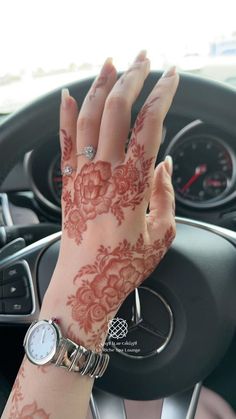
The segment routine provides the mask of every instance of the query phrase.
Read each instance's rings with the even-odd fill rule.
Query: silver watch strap
[[[93,378],[97,378],[101,377],[104,373],[108,365],[109,361],[109,354],[97,353],[85,348],[81,345],[78,345],[69,339],[67,338],[61,338],[59,345],[58,350],[52,362],[58,367],[62,367],[70,371],[78,372],[82,375],[87,375]]]

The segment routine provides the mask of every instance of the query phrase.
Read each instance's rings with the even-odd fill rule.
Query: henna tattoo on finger
[[[68,135],[65,129],[61,129],[61,132],[63,136],[63,144],[62,159],[62,163],[64,163],[69,160],[70,160],[72,152],[72,137]]]
[[[96,94],[98,89],[103,87],[106,85],[110,75],[114,68],[111,59],[107,59],[105,63],[98,78],[95,80],[94,84],[93,84],[88,97],[90,101],[95,98]]]
[[[86,344],[90,345],[97,350],[101,350],[101,344],[104,340],[107,334],[109,321],[115,314],[120,305],[128,295],[132,291],[142,283],[153,271],[165,254],[170,246],[175,236],[175,232],[173,227],[169,227],[166,231],[162,239],[158,239],[152,244],[145,244],[142,233],[134,245],[125,239],[114,248],[106,247],[102,245],[98,249],[96,258],[93,263],[81,267],[74,279],[73,283],[78,286],[76,292],[68,297],[67,301],[67,305],[71,307],[71,314],[73,322],[69,327],[69,334],[81,342],[80,337],[81,330],[86,336]]]
[[[150,109],[157,100],[160,99],[160,96],[156,96],[148,101],[147,101],[141,109],[138,115],[134,125],[133,132],[133,140],[136,140],[137,137],[139,133],[140,133],[144,126],[144,123],[148,115],[148,113]],[[132,146],[132,140],[131,138],[130,146]]]
[[[100,75],[92,87],[89,95],[89,99],[90,101],[95,98],[97,90],[98,89],[105,86],[107,82],[108,78],[108,76]]]
[[[62,172],[65,167],[67,162],[71,159],[72,155],[73,144],[72,141],[72,137],[68,135],[66,130],[61,128],[61,132],[63,136],[62,154],[61,157],[61,168]],[[68,186],[70,182],[70,180],[73,180],[74,176],[74,172],[70,173],[72,174],[66,176],[62,176],[62,203],[66,203],[64,211],[66,215],[69,210],[71,192],[68,190]]]
[[[136,62],[132,64],[128,70],[123,73],[123,75],[119,78],[119,82],[122,86],[123,85],[128,75],[129,74],[137,70],[139,70],[144,62],[145,61],[139,61],[141,62]]]

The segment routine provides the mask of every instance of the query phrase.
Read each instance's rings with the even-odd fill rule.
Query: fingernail
[[[163,72],[165,73],[162,74],[162,78],[167,78],[175,75],[176,73],[176,66],[171,66],[170,68]]]
[[[135,59],[134,62],[141,62],[146,60],[147,56],[147,51],[145,50],[141,50]]]
[[[68,99],[70,96],[69,89],[67,88],[63,88],[61,91],[61,103],[64,108],[66,108],[68,105]]]
[[[108,57],[104,63],[100,73],[100,76],[107,77],[111,72],[114,68],[113,64],[113,60],[112,57]]]
[[[169,175],[172,176],[173,170],[173,160],[171,156],[169,155],[168,154],[165,158],[164,165],[165,163],[165,167]]]

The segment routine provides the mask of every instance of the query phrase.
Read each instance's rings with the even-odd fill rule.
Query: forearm
[[[2,419],[19,419],[27,417],[32,419],[36,417],[42,419],[64,419],[67,417],[71,419],[84,419],[86,415],[93,383],[93,379],[87,377],[83,377],[75,373],[70,373],[60,368],[55,368],[54,366],[40,367],[35,366],[25,359],[18,373],[14,386],[2,416]]]
[[[25,357],[23,361],[3,414],[1,419],[19,419],[27,417],[34,419],[36,414],[42,419],[52,418],[61,419],[70,418],[85,419],[87,412],[94,379],[87,376],[82,376],[78,373],[74,372],[69,372],[61,368],[50,365],[39,367],[29,362]],[[71,296],[76,294],[83,286],[80,279],[74,283],[73,279],[75,278],[82,266],[78,264],[78,260],[87,262],[95,259],[95,255],[91,252],[89,256],[81,249],[74,258],[70,253],[70,257],[61,259],[60,258],[43,301],[40,314],[39,319],[44,319],[57,318],[62,332],[63,336],[67,337],[91,350],[97,349],[101,350],[106,336],[104,329],[99,335],[99,342],[92,340],[93,328],[84,330],[73,314],[73,306],[68,303]],[[115,314],[115,311],[106,316],[96,325],[98,327],[105,323]],[[63,256],[67,253],[63,248]],[[95,347],[99,345],[99,349]],[[93,326],[96,326],[95,321]]]
[[[178,85],[178,78],[173,69],[164,75],[151,92],[135,123],[129,146],[125,154],[124,139],[128,137],[129,109],[137,96],[149,71],[150,64],[145,53],[141,52],[129,70],[115,84],[116,72],[109,59],[105,64],[100,77],[96,80],[83,104],[77,122],[78,110],[75,100],[67,94],[62,103],[60,139],[61,143],[63,183],[62,200],[63,229],[60,254],[57,266],[43,302],[40,319],[57,318],[64,336],[88,349],[101,351],[107,334],[109,321],[113,318],[124,299],[150,275],[165,254],[175,235],[174,204],[174,195],[171,181],[172,165],[170,159],[162,163],[154,170],[155,156],[161,139],[162,123]],[[50,365],[46,367],[38,367],[25,360],[23,366],[19,372],[3,415],[1,419],[36,419],[85,418],[93,383],[91,378]],[[92,162],[83,153],[84,147],[92,144],[97,153]],[[36,339],[37,349],[43,345],[43,336],[41,341]],[[84,128],[85,121],[93,121],[89,127]],[[149,217],[145,217],[148,204],[150,209]],[[119,133],[123,119],[125,130]],[[119,111],[116,105],[123,104]],[[110,95],[108,105],[104,104]],[[91,105],[96,111],[91,113]],[[113,137],[118,131],[119,137]]]
[[[78,373],[72,372],[50,365],[39,367],[30,363],[25,357],[23,361],[3,414],[2,419],[38,418],[43,419],[63,419],[67,418],[85,419],[87,413],[91,391],[93,384],[93,379],[87,376],[82,376]],[[60,320],[60,326],[65,337],[70,322],[71,320],[67,314],[66,307],[62,305],[62,299],[57,295],[51,296],[55,289],[49,290],[49,293],[46,297],[43,303],[40,315],[40,319],[47,319],[57,316]],[[55,283],[59,278],[54,278]]]
[[[115,315],[123,299],[149,275],[165,253],[167,248],[172,240],[174,232],[170,226],[165,232],[162,239],[150,244],[145,243],[144,236],[140,233],[133,242],[129,242],[126,238],[111,246],[103,240],[102,246],[98,235],[93,242],[93,249],[96,249],[95,253],[87,250],[92,248],[91,243],[87,242],[75,256],[71,250],[69,255],[61,242],[61,255],[43,302],[39,319],[57,318],[63,335],[91,350],[101,351],[108,331],[108,323]],[[51,365],[45,368],[35,366],[25,361],[23,367],[19,372],[7,406],[2,418],[17,419],[21,418],[22,409],[41,409],[42,419],[51,418],[85,418],[93,383],[92,379],[88,377],[82,377],[79,373],[64,371]]]

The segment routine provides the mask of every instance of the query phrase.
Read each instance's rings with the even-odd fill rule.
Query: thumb
[[[151,194],[150,202],[149,206],[150,212],[147,220],[150,233],[154,233],[156,238],[165,231],[171,228],[173,231],[173,238],[175,235],[175,200],[174,191],[171,179],[172,174],[173,170],[173,164],[171,156],[167,156],[164,162],[160,163],[156,168],[154,174],[154,179]]]

